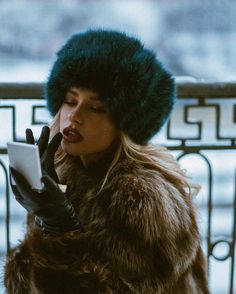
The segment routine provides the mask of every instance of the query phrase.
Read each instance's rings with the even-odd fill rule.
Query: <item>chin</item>
[[[75,156],[79,156],[81,153],[78,146],[75,145],[77,144],[70,144],[62,142],[61,146],[64,152],[68,154],[68,155]]]

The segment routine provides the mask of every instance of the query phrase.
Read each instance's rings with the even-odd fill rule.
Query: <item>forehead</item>
[[[88,89],[73,87],[71,87],[68,91],[68,93],[72,94],[74,96],[78,97],[82,97],[82,98],[91,100],[95,101],[102,102],[100,99],[99,94],[96,92]]]

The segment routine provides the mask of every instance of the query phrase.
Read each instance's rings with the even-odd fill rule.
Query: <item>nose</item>
[[[68,115],[69,120],[72,122],[74,122],[79,124],[83,124],[83,122],[81,108],[82,107],[78,106],[76,108],[71,111]]]

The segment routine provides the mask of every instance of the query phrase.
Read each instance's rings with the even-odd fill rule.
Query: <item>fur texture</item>
[[[119,128],[129,135],[137,144],[145,144],[158,132],[167,119],[173,107],[175,96],[175,85],[174,80],[170,73],[164,68],[153,52],[144,48],[140,41],[136,39],[119,32],[102,30],[93,30],[78,34],[71,37],[58,53],[58,57],[53,67],[47,83],[45,95],[47,100],[47,106],[53,116],[57,113],[64,100],[66,92],[73,86],[87,88],[95,91],[99,93],[101,99],[105,104]]]
[[[172,182],[165,177],[164,172],[149,173],[141,165],[123,157],[112,171],[102,192],[96,195],[107,167],[106,161],[102,159],[94,163],[85,171],[80,161],[71,163],[69,170],[62,179],[70,187],[68,196],[73,203],[83,227],[80,231],[57,236],[44,234],[40,229],[30,224],[24,241],[9,254],[6,266],[5,277],[5,285],[9,294],[22,293],[63,293],[126,294],[130,293],[141,294],[208,294],[207,278],[205,260],[200,245],[200,239],[192,200],[180,185]],[[177,164],[173,159],[173,168]]]

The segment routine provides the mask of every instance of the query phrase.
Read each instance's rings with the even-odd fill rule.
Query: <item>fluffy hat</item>
[[[86,32],[73,35],[63,47],[59,50],[57,59],[50,74],[46,88],[46,92],[47,106],[52,115],[55,115],[61,106],[65,97],[66,92],[73,86],[86,88],[98,92],[101,99],[112,116],[117,126],[132,138],[137,144],[146,144],[160,129],[168,118],[173,107],[175,96],[175,84],[172,76],[162,65],[156,58],[154,53],[144,47],[139,40],[116,31],[104,30],[90,30]]]

